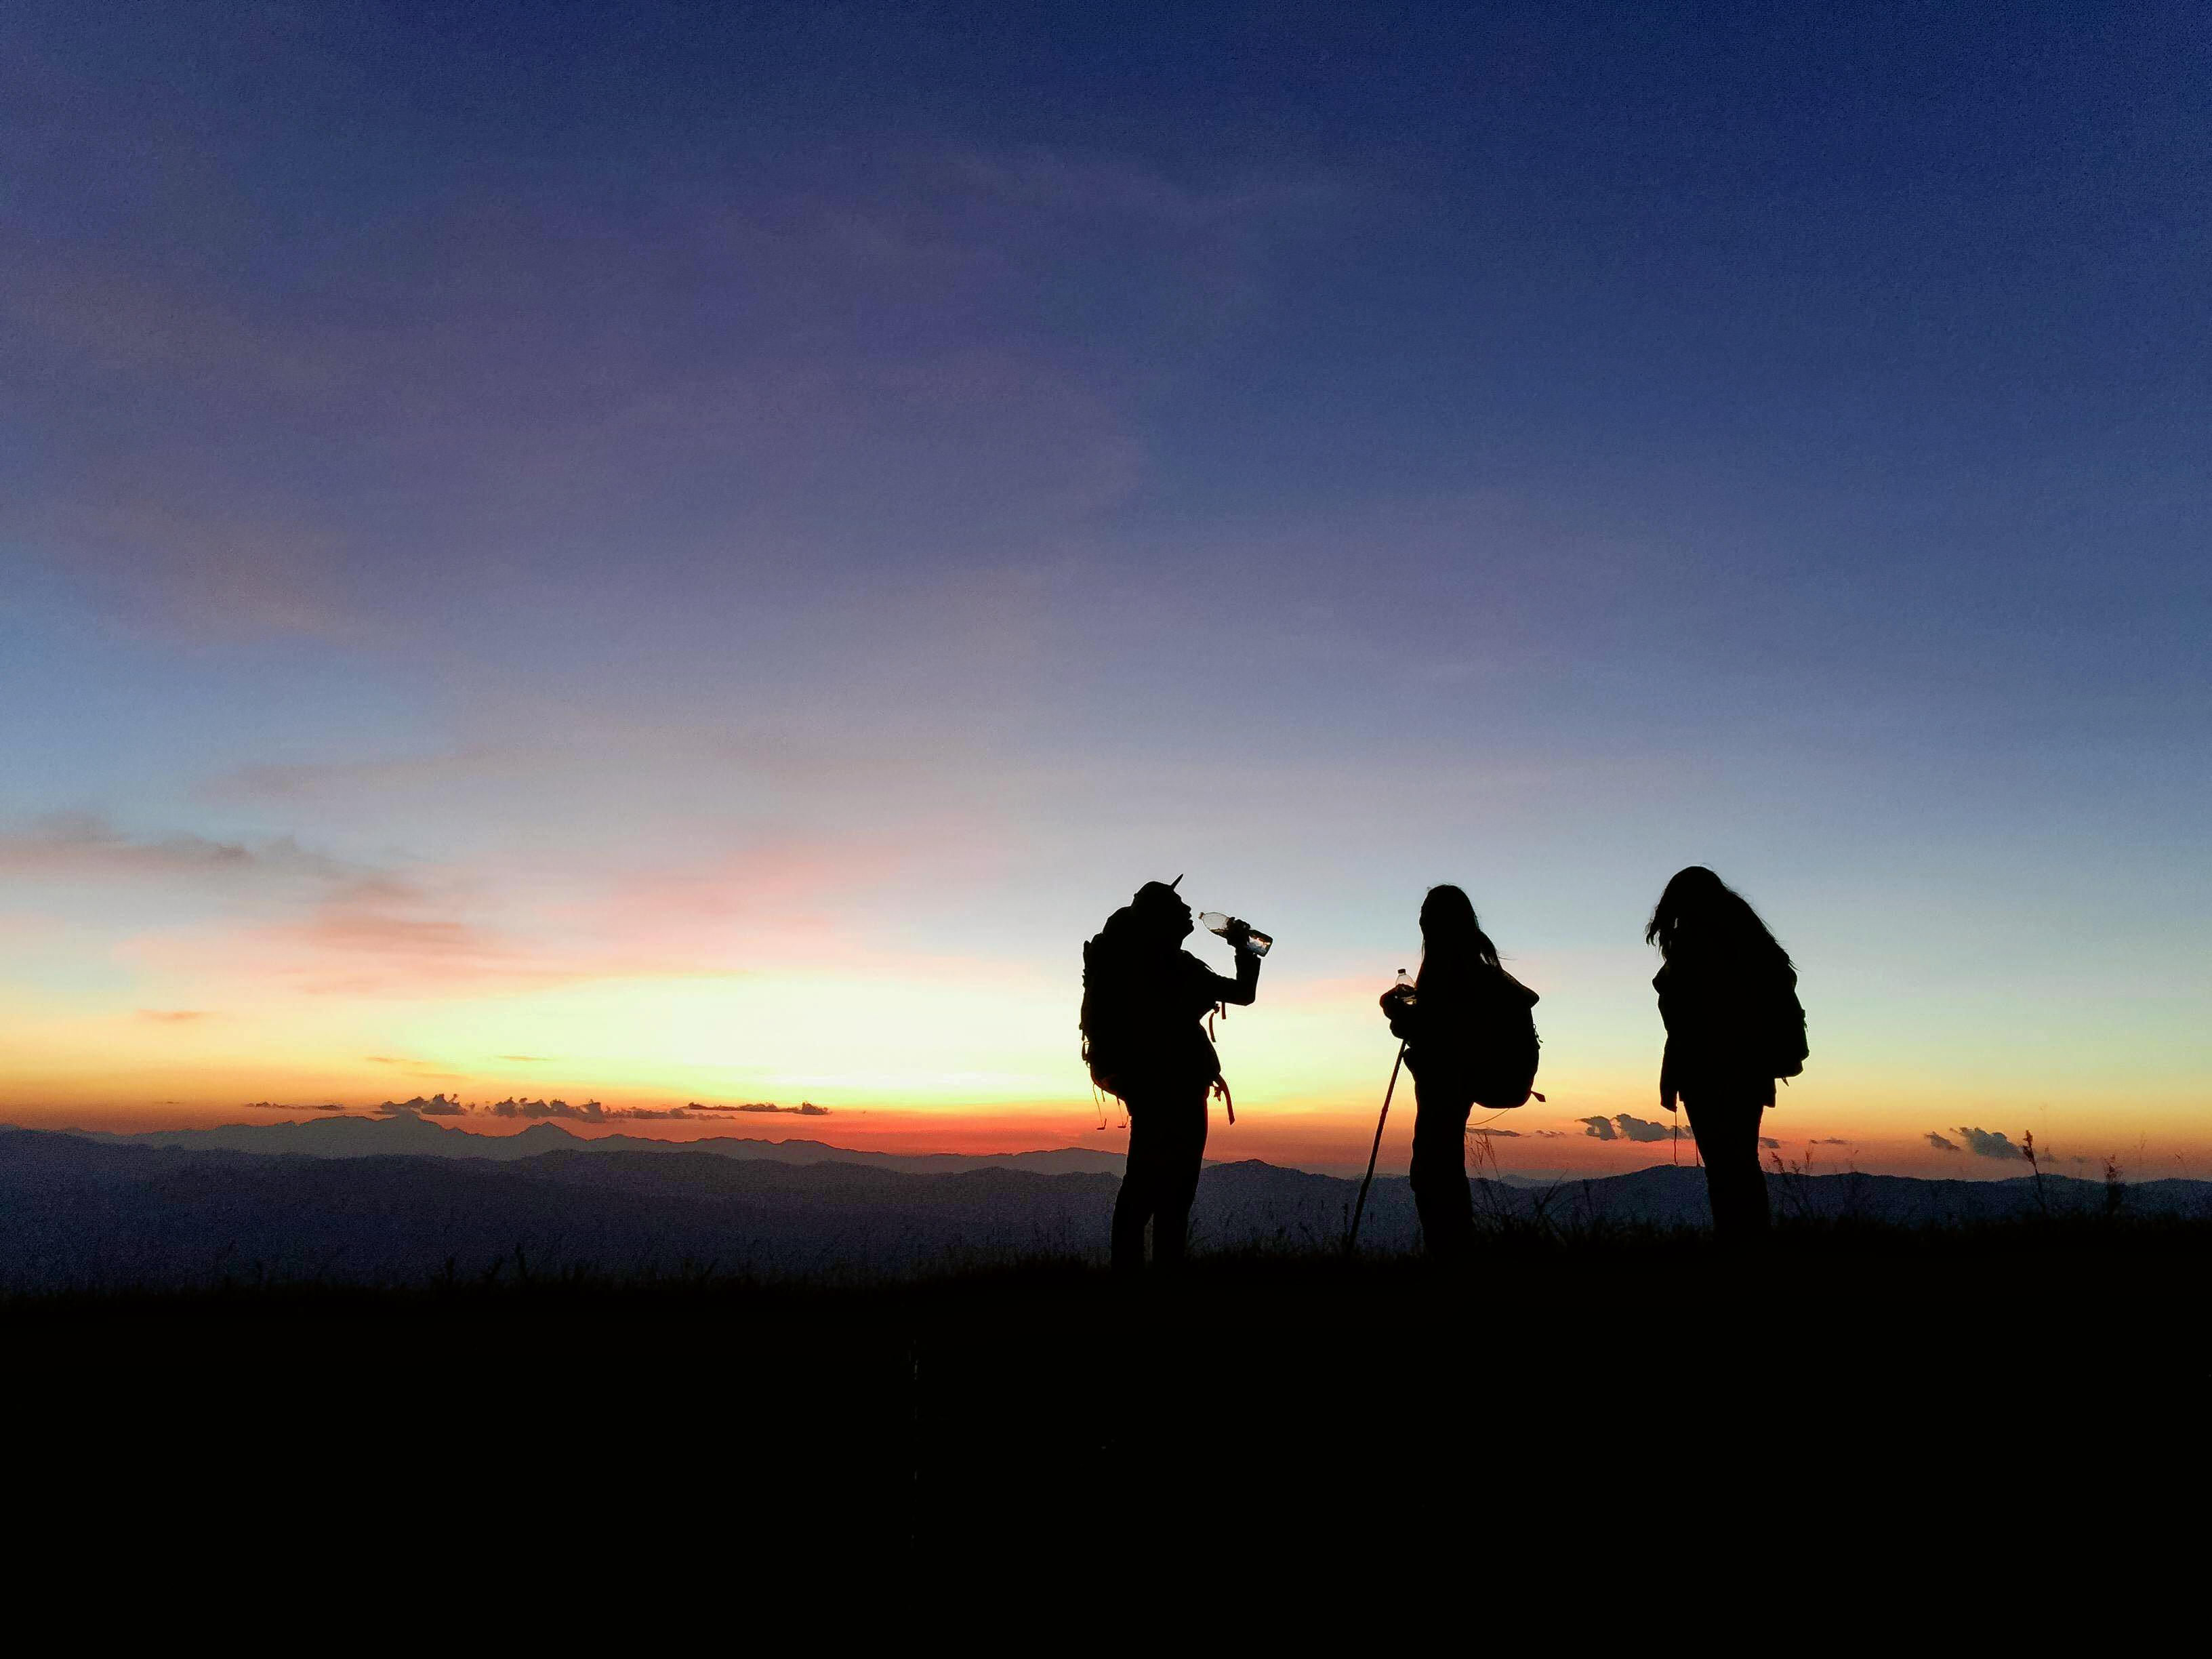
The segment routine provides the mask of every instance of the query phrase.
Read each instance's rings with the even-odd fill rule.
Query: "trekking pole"
[[[1345,1258],[1349,1261],[1353,1254],[1364,1205],[1374,1176],[1380,1147],[1396,1079],[1404,1059],[1407,1044],[1401,1042],[1385,1094],[1366,1172],[1358,1194],[1344,1251]]]

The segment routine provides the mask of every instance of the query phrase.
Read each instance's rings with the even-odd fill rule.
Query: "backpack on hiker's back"
[[[1110,934],[1115,920],[1127,914],[1126,908],[1109,921],[1108,928],[1084,945],[1083,994],[1079,1014],[1081,1052],[1094,1085],[1109,1095],[1121,1096],[1119,1080],[1126,1070],[1133,1046],[1134,1017],[1130,975]]]
[[[1539,995],[1501,969],[1497,971],[1498,983],[1486,1001],[1480,1025],[1474,1100],[1492,1110],[1517,1108],[1530,1099],[1540,1062],[1540,1043],[1532,1013]]]
[[[1085,945],[1084,994],[1079,1016],[1083,1056],[1096,1087],[1127,1103],[1133,1091],[1213,1084],[1221,1075],[1218,1054],[1199,1020],[1213,1005],[1211,971],[1187,951],[1146,950],[1128,921],[1131,908],[1125,907],[1110,916],[1104,929]]]

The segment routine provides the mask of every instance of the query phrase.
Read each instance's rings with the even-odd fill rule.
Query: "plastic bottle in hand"
[[[1224,913],[1207,912],[1200,914],[1197,919],[1200,925],[1217,935],[1226,936],[1234,920]],[[1242,948],[1248,950],[1255,957],[1265,957],[1273,944],[1271,936],[1249,928],[1249,924]]]
[[[1415,1002],[1416,992],[1415,981],[1408,971],[1401,968],[1398,972],[1392,994],[1398,999],[1401,1006],[1411,1006]]]

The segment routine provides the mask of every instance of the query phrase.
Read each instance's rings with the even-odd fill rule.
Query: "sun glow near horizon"
[[[82,992],[14,1003],[0,1024],[12,1060],[0,1107],[26,1126],[137,1129],[203,1126],[286,1115],[246,1101],[366,1111],[381,1103],[440,1094],[473,1109],[447,1122],[477,1133],[506,1133],[538,1118],[491,1115],[495,1100],[564,1102],[544,1114],[580,1134],[623,1132],[680,1140],[711,1134],[800,1136],[863,1150],[1000,1152],[1122,1144],[1119,1104],[1094,1099],[1077,1057],[1075,976],[1012,963],[933,959],[902,975],[886,963],[865,974],[835,968],[653,976],[410,999],[351,997],[289,983],[256,988],[250,973],[186,988],[127,984],[89,1002]],[[1996,1085],[1969,1095],[1823,1043],[1814,1004],[1814,1066],[1784,1091],[1767,1125],[1775,1155],[1817,1168],[1990,1177],[2021,1171],[1964,1150],[1959,1128],[2036,1135],[2068,1173],[2111,1156],[2139,1177],[2195,1167],[2207,1154],[2198,1103],[2187,1089],[2136,1091],[2124,1115],[2101,1090],[2063,1085],[2031,1099]],[[1303,975],[1277,957],[1263,974],[1260,1003],[1232,1012],[1216,1030],[1239,1114],[1233,1127],[1218,1109],[1209,1154],[1339,1170],[1359,1166],[1395,1048],[1371,1004],[1381,974]],[[1627,1008],[1578,1007],[1572,974],[1539,1006],[1547,1039],[1540,1102],[1510,1113],[1480,1114],[1498,1168],[1603,1173],[1695,1153],[1655,1101],[1656,1016]],[[668,1118],[685,1103],[778,1103],[784,1113]],[[1412,1104],[1409,1082],[1385,1149],[1385,1168],[1401,1168]],[[146,1006],[160,988],[205,1006]],[[1525,958],[1516,965],[1541,986],[1545,965]]]

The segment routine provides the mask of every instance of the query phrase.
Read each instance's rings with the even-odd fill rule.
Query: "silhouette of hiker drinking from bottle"
[[[1209,1092],[1222,1085],[1218,1054],[1201,1021],[1221,1005],[1249,1006],[1255,1000],[1262,944],[1243,921],[1224,918],[1221,933],[1237,951],[1234,979],[1216,974],[1180,945],[1193,929],[1193,912],[1175,891],[1176,883],[1147,882],[1085,946],[1082,1026],[1085,1055],[1097,1085],[1125,1103],[1131,1127],[1125,1175],[1115,1206],[1111,1232],[1111,1265],[1121,1273],[1142,1269],[1146,1221],[1152,1223],[1153,1260],[1159,1266],[1179,1264],[1185,1255],[1188,1219],[1206,1139]]]
[[[1473,1209],[1465,1161],[1465,1133],[1474,1104],[1494,1109],[1518,1107],[1529,1098],[1537,1063],[1538,1042],[1530,1011],[1540,998],[1502,968],[1495,945],[1480,927],[1469,897],[1455,884],[1430,888],[1419,913],[1425,953],[1417,981],[1395,987],[1380,1000],[1393,1032],[1405,1041],[1404,1062],[1415,1079],[1417,1109],[1410,1174],[1426,1253],[1439,1261],[1463,1259],[1474,1240]]]
[[[1708,868],[1691,866],[1670,878],[1647,925],[1645,940],[1658,946],[1665,961],[1653,981],[1667,1035],[1659,1085],[1662,1107],[1684,1106],[1705,1170],[1716,1237],[1736,1242],[1760,1237],[1770,1226],[1769,1201],[1758,1150],[1762,1111],[1775,1103],[1777,1079],[1800,1074],[1808,1050],[1794,963],[1749,904]]]

